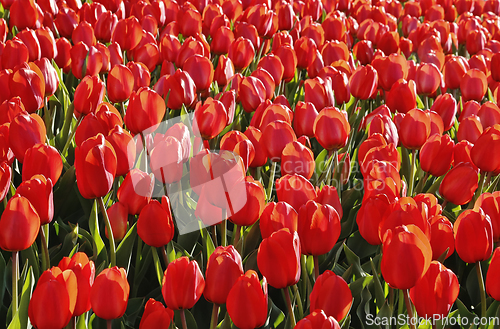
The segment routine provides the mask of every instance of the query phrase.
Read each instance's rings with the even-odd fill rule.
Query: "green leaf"
[[[133,247],[135,243],[137,233],[136,222],[128,231],[124,238],[120,243],[116,251],[117,265],[118,266],[126,269],[127,274],[128,273],[133,251]]]
[[[40,275],[39,260],[37,255],[40,253],[36,252],[35,252],[34,248],[36,248],[36,247],[35,243],[28,248],[20,252],[20,259],[27,259],[29,264],[32,268],[32,269],[34,276],[38,278]]]
[[[94,200],[91,213],[89,220],[89,229],[94,241],[94,255],[96,264],[101,264],[103,261],[107,263],[107,251],[104,243],[100,235],[99,228],[97,209],[97,202],[98,201]]]
[[[315,170],[318,177],[326,170],[327,161],[326,160],[328,153],[329,152],[325,149],[323,149],[316,158],[315,161]]]
[[[31,267],[28,270],[23,286],[22,291],[18,312],[16,313],[9,326],[8,329],[27,329],[28,325],[28,308],[35,280]]]
[[[160,260],[158,254],[156,247],[152,247],[151,245],[151,248],[153,259],[155,269],[158,281],[160,286],[162,285],[163,273]]]
[[[6,285],[7,269],[7,265],[3,256],[1,252],[0,254],[0,301],[3,301],[4,296],[5,292]]]
[[[345,252],[348,263],[348,264],[353,265],[353,272],[356,278],[363,277],[367,275],[365,271],[362,268],[360,263],[360,259],[345,243],[344,246],[344,252]]]
[[[371,257],[370,259],[370,264],[371,266],[374,279],[376,302],[378,308],[381,309],[386,301],[385,297],[384,290],[379,279],[374,262],[373,261]]]
[[[86,318],[87,314],[85,313],[81,315],[78,318],[76,326],[76,329],[87,329]]]
[[[197,329],[198,327],[196,322],[192,314],[188,309],[184,310],[187,324],[187,328],[192,329]],[[175,323],[178,328],[182,328],[181,320],[180,311],[175,311],[174,316],[174,321]]]
[[[200,230],[203,242],[203,245],[204,251],[206,254],[207,259],[211,256],[215,249],[215,246],[212,240],[211,236],[206,228],[203,228]]]

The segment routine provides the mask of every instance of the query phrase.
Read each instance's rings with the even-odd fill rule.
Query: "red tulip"
[[[76,299],[77,283],[77,279],[73,271],[69,270],[62,271],[56,267],[42,273],[34,290],[28,308],[28,313],[30,320],[34,327],[42,329],[57,328],[63,328],[68,324],[73,314]],[[48,305],[53,305],[49,308],[45,307]]]
[[[480,207],[485,213],[485,215],[489,216],[491,221],[493,232],[493,238],[495,242],[500,240],[500,220],[499,222],[500,214],[500,205],[498,204],[500,192],[497,191],[492,193],[484,193],[479,196],[474,205],[473,209],[477,211]]]
[[[419,157],[422,170],[431,174],[436,177],[442,176],[449,170],[453,160],[453,151],[455,144],[448,135],[439,136],[438,134],[433,134],[422,146]]]
[[[261,80],[253,76],[249,76],[244,78],[241,82],[238,87],[238,96],[240,99],[244,110],[248,113],[254,112],[259,105],[265,101],[266,97],[266,88]]]
[[[262,288],[256,272],[251,269],[239,278],[229,292],[226,303],[227,311],[233,322],[239,329],[250,329],[257,328],[265,324],[267,317],[268,299],[266,278],[263,278]]]
[[[143,33],[142,28],[137,18],[132,16],[125,19],[119,20],[114,29],[112,33],[111,40],[112,43],[117,42],[122,50],[128,51],[134,49],[140,42]]]
[[[471,158],[473,162],[481,171],[486,172],[497,172],[500,168],[500,159],[496,153],[491,153],[491,149],[495,149],[500,141],[500,126],[496,125],[485,130],[477,140],[471,150]]]
[[[116,202],[107,209],[106,211],[109,218],[111,228],[113,235],[114,241],[119,241],[123,239],[127,233],[128,215],[128,206],[121,202]],[[109,236],[108,232],[107,227],[105,227],[105,235],[109,240]]]
[[[228,214],[230,216],[229,220],[235,224],[242,226],[249,226],[254,224],[260,217],[265,205],[265,192],[263,186],[258,180],[254,180],[251,176],[245,176],[244,189],[242,184],[236,183],[237,187],[230,191],[231,199],[244,200],[244,204],[237,203],[232,205],[233,209],[228,209],[230,210]]]
[[[282,153],[287,144],[291,142],[297,140],[294,132],[290,125],[284,121],[278,120],[273,122],[266,126],[262,134],[263,140],[267,141],[269,140],[273,140],[273,143],[266,143],[263,145],[267,155],[272,161],[280,161]]]
[[[469,163],[462,162],[452,168],[446,175],[439,187],[439,193],[447,200],[457,205],[462,205],[468,203],[472,198],[478,186],[478,170],[476,169]]]
[[[226,247],[221,246],[216,248],[210,257],[207,263],[205,287],[203,294],[208,301],[221,305],[226,303],[229,292],[240,276],[244,275],[241,256],[231,244],[230,246]]]
[[[181,257],[170,263],[165,271],[162,284],[162,294],[166,304],[169,308],[174,310],[183,309],[188,309],[193,307],[201,296],[205,286],[205,281],[196,261],[191,261],[186,257]]]
[[[313,200],[317,197],[316,192],[312,184],[306,179],[300,175],[295,174],[293,175],[285,175],[276,181],[276,189],[278,198],[280,201],[284,201],[288,203],[297,210],[309,200]]]
[[[314,155],[311,150],[302,144],[296,141],[294,141],[287,144],[287,146],[283,149],[281,157],[281,170],[282,174],[293,174],[295,173],[303,176],[308,179],[312,177],[315,168]]]
[[[75,274],[77,282],[78,289],[75,307],[74,309],[73,316],[78,316],[90,310],[91,306],[90,301],[90,290],[94,282],[95,272],[95,266],[93,261],[89,260],[87,255],[81,252],[76,252],[71,258],[65,257],[60,261],[58,265],[61,271],[71,270]]]
[[[111,189],[115,176],[117,164],[116,154],[110,143],[105,140],[103,134],[99,134],[95,137],[90,138],[77,147],[75,151],[75,169],[78,187],[82,196],[88,199],[91,199],[105,196]]]
[[[122,176],[127,174],[133,167],[135,162],[136,156],[136,147],[132,136],[129,132],[125,130],[119,125],[115,125],[113,129],[109,131],[106,141],[110,143],[114,150],[116,155],[117,161],[116,176]]]
[[[134,215],[138,215],[141,211],[150,201],[154,186],[154,181],[151,176],[137,169],[132,169],[127,175],[117,191],[117,196],[119,201],[127,205],[128,207],[129,214]]]
[[[228,114],[224,106],[220,101],[209,98],[205,102],[201,107],[201,103],[199,103],[194,112],[195,120],[193,124],[195,133],[196,135],[200,135],[203,139],[209,140],[215,137],[226,127],[228,120]]]
[[[284,201],[277,202],[279,203],[272,202],[268,203],[264,209],[260,218],[260,229],[262,237],[265,238],[269,237],[272,233],[277,231],[283,228],[287,228],[290,232],[297,231],[297,227],[298,217],[297,213],[294,208]]]
[[[10,125],[9,134],[9,143],[14,154],[19,162],[23,163],[25,154],[27,150],[37,144],[45,142],[46,134],[45,125],[42,119],[38,115],[34,113],[30,115],[25,112],[19,114],[15,117]]]
[[[50,62],[46,57],[41,59],[34,62],[40,69],[43,75],[45,86],[45,94],[44,92],[45,97],[49,97],[53,95],[57,91],[59,84],[59,79],[57,75],[57,72]]]
[[[295,71],[297,67],[297,58],[294,50],[291,45],[282,45],[275,50],[274,51],[274,55],[280,59],[282,64],[284,68],[283,75],[283,79],[287,82],[291,80],[295,75]]]
[[[12,169],[8,164],[6,161],[4,161],[0,163],[0,201],[2,200],[6,197],[9,190],[12,176]]]
[[[38,20],[38,12],[37,7],[35,1],[31,0],[14,0],[10,9],[10,15],[9,24],[12,26],[16,26],[19,31],[21,31],[27,28],[31,29],[35,28]]]
[[[195,83],[197,92],[207,91],[212,83],[214,72],[212,63],[209,59],[200,55],[194,55],[186,60],[183,65],[183,69],[190,75]]]
[[[133,88],[134,84],[134,77],[131,71],[125,66],[120,64],[113,67],[108,76],[107,89],[108,93],[108,97],[111,102],[116,103],[123,102],[129,98],[132,93]]]
[[[230,45],[228,56],[232,61],[237,71],[240,71],[248,66],[252,61],[255,54],[255,50],[253,45],[249,40],[245,38],[239,37]]]
[[[339,329],[341,328],[337,321],[334,317],[330,316],[327,317],[323,310],[318,310],[312,312],[296,324],[295,329],[311,329],[315,328],[328,329]]]
[[[189,108],[193,105],[196,99],[196,86],[192,78],[188,73],[178,69],[174,75],[161,77],[153,89],[165,98],[168,96],[167,106],[171,109],[180,109],[184,103],[184,105]]]
[[[213,78],[215,82],[217,82],[218,85],[222,87],[227,85],[234,75],[234,66],[232,62],[227,56],[223,55],[222,54],[219,58],[218,64],[215,70]]]
[[[25,108],[29,113],[33,113],[43,107],[43,100],[45,96],[45,84],[43,76],[40,70],[36,66],[31,69],[27,67],[23,67],[18,70],[12,75],[9,86],[11,91],[11,97],[19,96],[21,99]],[[35,67],[38,72],[34,71]]]
[[[425,234],[416,225],[403,225],[387,231],[383,238],[383,254],[381,266],[382,275],[388,284],[393,287],[399,289],[411,289],[423,277],[430,265],[432,257],[432,251],[430,243]],[[411,262],[406,263],[406,266],[400,266],[402,259],[411,259]]]
[[[155,328],[164,329],[168,329],[172,320],[174,319],[174,312],[168,308],[166,308],[162,303],[150,298],[146,304],[139,326],[139,329]]]
[[[365,100],[370,98],[377,90],[378,84],[378,73],[372,66],[368,65],[366,66],[359,66],[352,74],[349,80],[349,85],[351,92],[353,96],[359,99]]]
[[[419,316],[425,318],[431,318],[436,316],[443,317],[447,316],[450,309],[458,296],[460,287],[456,275],[450,270],[437,261],[433,261],[426,273],[416,285],[410,289],[410,297],[414,305]],[[435,296],[430,299],[429,296]]]
[[[373,60],[372,64],[377,71],[378,74],[379,84],[384,90],[390,90],[395,82],[401,79],[407,79],[408,75],[408,68],[406,60],[403,55],[394,54],[389,55],[389,56]]]
[[[347,120],[347,113],[336,108],[332,107],[322,109],[315,120],[313,128],[315,136],[320,144],[326,149],[330,151],[333,150],[338,150],[346,145],[350,132],[350,126]]]
[[[39,42],[37,38],[34,30],[27,29],[22,31],[17,34],[16,33],[16,38],[19,38],[26,46],[28,50],[29,54],[29,62],[33,62],[40,59],[41,57],[41,50]]]
[[[54,58],[55,61],[58,66],[59,67],[64,70],[65,73],[69,72],[69,71],[71,67],[71,54],[70,52],[72,45],[66,38],[62,37],[57,39],[56,44],[57,52]]]
[[[93,312],[99,317],[106,320],[110,320],[122,317],[126,310],[127,306],[130,288],[127,278],[126,272],[124,268],[120,268],[116,267],[104,269],[96,278],[90,292],[90,300]]]
[[[446,252],[445,258],[450,257],[453,253],[455,249],[455,242],[454,238],[453,227],[450,221],[446,217],[438,215],[433,217],[429,220],[430,224],[431,233],[431,237],[430,241],[432,249],[432,259],[437,260]]]
[[[27,63],[29,59],[29,52],[27,46],[19,39],[15,39],[13,40],[7,40],[4,47],[3,51],[0,53],[1,57],[1,67],[4,69],[13,69],[24,63]]]
[[[10,198],[0,218],[0,248],[7,251],[19,251],[24,250],[30,247],[37,237],[40,226],[40,219],[35,209],[28,199],[20,195],[16,195]]]
[[[412,109],[416,108],[416,95],[415,82],[412,80],[407,81],[403,79],[401,79],[393,83],[392,87],[385,95],[386,104],[392,112],[407,113]]]
[[[426,63],[419,65],[416,71],[416,75],[415,79],[417,90],[418,95],[431,95],[435,93],[437,89],[441,86],[442,82],[442,76],[440,70],[434,64],[430,63]]]
[[[486,292],[492,297],[496,300],[500,300],[500,291],[497,278],[500,270],[500,248],[496,248],[491,259],[489,267],[486,276]]]
[[[51,222],[54,214],[53,193],[53,185],[50,179],[47,180],[43,175],[36,175],[27,180],[22,182],[16,190],[16,193],[28,199],[37,213],[40,219],[41,225],[47,224]]]
[[[170,206],[170,202],[166,195],[161,198],[161,203],[155,200],[152,200],[141,210],[137,224],[137,233],[145,243],[153,247],[161,247],[167,244],[172,240],[174,233],[174,226]]]
[[[140,133],[147,130],[149,132],[154,131],[165,115],[166,108],[165,103],[159,94],[147,87],[141,87],[138,91],[133,93],[130,97],[129,104],[124,119],[127,128],[134,134]]]
[[[150,166],[156,178],[163,183],[170,184],[180,181],[182,177],[183,167],[183,162],[184,162],[182,145],[177,138],[170,136],[166,136],[165,138],[157,142],[150,153]],[[165,157],[164,154],[169,154],[169,157]]]
[[[487,89],[487,83],[486,76],[483,72],[476,69],[471,69],[465,74],[460,83],[460,88],[462,95],[463,101],[474,100],[481,101],[486,93]]]
[[[353,303],[353,297],[350,289],[344,279],[331,271],[327,270],[317,278],[310,296],[310,309],[318,310],[319,309],[323,310],[326,316],[331,316],[340,322],[348,313]]]
[[[28,149],[25,153],[25,162],[22,169],[22,177],[23,181],[27,180],[34,176],[40,174],[51,180],[55,184],[58,180],[61,174],[63,166],[59,151],[50,145],[42,144],[35,144],[34,146]]]
[[[298,232],[301,239],[302,254],[318,256],[326,253],[332,249],[340,235],[340,220],[339,215],[335,209],[329,205],[321,205],[310,199],[304,206],[300,207],[298,221]]]
[[[476,210],[466,210],[460,214],[454,224],[455,246],[457,253],[462,260],[467,263],[474,263],[486,260],[490,257],[494,247],[493,240],[493,234],[492,225],[489,216],[485,216],[484,212],[480,209]]]
[[[320,111],[324,108],[333,106],[334,100],[332,87],[332,83],[330,77],[324,80],[318,77],[314,79],[309,79],[305,80],[304,85],[304,100],[307,104],[307,102],[313,103],[318,111]]]
[[[407,112],[400,125],[399,134],[402,143],[406,148],[411,149],[420,149],[425,142],[428,138],[430,134],[431,122],[429,114],[418,109],[414,109]]]
[[[106,90],[104,82],[101,81],[98,76],[85,76],[75,90],[74,104],[75,106],[75,112],[84,115],[95,112],[99,104],[103,101],[104,95]]]

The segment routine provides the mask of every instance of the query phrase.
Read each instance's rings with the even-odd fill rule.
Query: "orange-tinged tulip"
[[[41,59],[34,62],[40,69],[42,73],[45,85],[45,91],[44,96],[49,97],[54,94],[57,90],[59,85],[59,79],[57,75],[57,72],[50,62],[46,57]]]
[[[319,143],[326,149],[330,151],[340,149],[346,145],[350,132],[350,126],[347,120],[347,113],[334,107],[327,107],[320,111],[314,122],[313,131]]]
[[[161,203],[156,200],[152,200],[144,207],[139,215],[139,218],[137,224],[137,233],[145,243],[153,247],[160,247],[166,245],[172,240],[174,233],[174,226],[170,206],[170,202],[167,196],[162,196]]]
[[[70,269],[63,272],[57,268],[53,268],[42,273],[39,279],[30,301],[28,311],[30,320],[34,327],[42,329],[59,328],[63,328],[69,323],[74,311],[75,292],[77,288],[77,280],[75,275]],[[46,305],[53,305],[48,309]],[[69,289],[75,289],[71,292]]]
[[[488,128],[500,123],[500,108],[493,102],[489,101],[482,104],[477,113],[478,116],[484,129]]]
[[[20,195],[15,195],[8,201],[7,205],[0,218],[0,248],[7,251],[20,251],[29,248],[35,240],[38,234],[40,226],[40,219],[35,209],[28,199]]]
[[[82,196],[88,199],[91,199],[105,196],[111,189],[115,176],[117,164],[116,154],[110,143],[105,140],[103,134],[99,134],[95,137],[89,138],[80,146],[75,149],[75,169],[78,187]]]
[[[300,260],[301,254],[301,246],[297,232],[291,232],[285,228],[273,233],[262,241],[258,249],[257,261],[260,272],[264,275],[270,285],[278,289],[285,288],[295,284],[299,281],[301,272]]]
[[[226,247],[220,246],[216,248],[210,257],[207,263],[205,287],[203,294],[208,301],[221,305],[226,303],[229,292],[240,276],[244,274],[241,257],[237,250],[231,245]]]
[[[423,277],[430,265],[432,257],[432,251],[430,243],[426,235],[416,225],[403,225],[387,231],[383,238],[383,253],[381,265],[382,274],[387,283],[391,286],[398,289],[411,289]],[[405,266],[401,266],[402,260],[405,260]]]
[[[181,257],[170,263],[164,273],[162,285],[162,294],[166,304],[169,308],[174,310],[183,309],[188,309],[193,307],[201,296],[205,287],[205,281],[198,265],[197,261],[191,261],[186,257]]]
[[[339,329],[341,328],[339,324],[335,318],[331,316],[327,317],[323,310],[317,310],[312,312],[307,316],[298,322],[294,329],[310,329],[314,328],[329,329]]]
[[[297,231],[298,215],[295,209],[287,203],[283,201],[277,203],[273,202],[269,202],[264,209],[260,218],[259,224],[262,237],[265,238],[269,237],[272,233],[278,231],[283,228],[287,228],[290,232]]]
[[[310,296],[310,301],[311,303],[310,308],[315,310],[322,309],[327,316],[331,316],[338,321],[340,321],[348,314],[353,302],[353,297],[348,285],[342,277],[337,275],[331,271],[327,270],[317,278]]]
[[[459,215],[454,225],[455,245],[455,249],[460,259],[467,263],[476,263],[476,262],[488,260],[494,248],[493,237],[493,231],[491,221],[488,215],[487,217],[480,207],[478,210],[466,210]]]
[[[390,90],[395,82],[401,79],[407,79],[408,75],[408,67],[406,59],[402,55],[396,54],[392,54],[386,57],[375,59],[373,60],[372,64],[377,71],[378,75],[379,82],[379,86],[385,90]]]
[[[88,311],[91,307],[89,295],[90,295],[90,290],[94,282],[95,274],[95,266],[93,261],[89,260],[87,255],[81,252],[76,252],[71,258],[65,257],[59,262],[58,266],[62,271],[69,270],[73,271],[76,277],[78,288],[76,303],[74,309],[73,316],[78,316]]]
[[[99,76],[85,76],[76,88],[74,98],[75,112],[82,115],[86,115],[92,112],[95,112],[98,106],[103,100],[105,94],[106,88],[104,82],[100,80]]]
[[[125,269],[116,267],[104,269],[96,278],[90,292],[90,300],[93,312],[99,317],[106,320],[110,320],[122,317],[126,310],[130,289]]]
[[[293,174],[295,175],[285,175],[280,178],[276,181],[276,190],[279,201],[284,201],[291,205],[297,212],[303,204],[304,205],[307,201],[316,199],[317,195],[315,189],[311,183],[301,175]]]
[[[273,122],[266,126],[262,133],[263,141],[268,141],[272,139],[273,143],[265,143],[263,144],[265,151],[267,155],[271,160],[276,162],[280,161],[283,150],[287,144],[296,140],[295,134],[292,128],[288,122],[278,120]]]
[[[130,98],[124,120],[127,127],[132,133],[136,134],[148,130],[149,132],[154,131],[163,118],[166,110],[165,102],[159,94],[147,87],[142,87],[137,92],[133,92]]]
[[[227,311],[233,322],[239,329],[250,329],[257,328],[265,324],[267,318],[268,308],[267,280],[264,276],[262,285],[262,287],[257,274],[254,270],[250,270],[239,278],[229,292],[226,303]]]
[[[43,77],[36,72],[29,68],[22,67],[12,75],[10,83],[11,97],[20,96],[26,111],[33,113],[43,107],[43,100],[45,96],[45,83]]]
[[[117,42],[120,46],[122,50],[128,51],[133,49],[139,44],[143,34],[142,28],[138,20],[134,15],[125,19],[119,20],[114,29],[111,36],[111,42]]]
[[[42,144],[37,144],[25,151],[25,158],[26,160],[23,166],[22,173],[23,181],[30,179],[32,176],[40,174],[51,180],[54,184],[58,180],[61,174],[63,166],[59,151],[50,145]]]
[[[303,176],[308,179],[312,177],[315,168],[314,155],[312,151],[307,147],[297,141],[293,141],[286,145],[282,152],[281,159],[281,170],[282,174],[293,174],[295,173]]]
[[[227,125],[228,121],[228,114],[224,105],[219,101],[208,98],[203,105],[197,106],[194,113],[195,117],[195,120],[193,124],[195,133],[200,136],[204,139],[208,140],[213,138],[217,136]]]
[[[411,288],[409,294],[419,316],[425,318],[431,318],[436,316],[443,317],[447,316],[450,309],[458,296],[460,287],[456,276],[453,272],[437,261],[433,261],[425,275],[422,278],[415,286]],[[434,297],[429,299],[429,295]]]

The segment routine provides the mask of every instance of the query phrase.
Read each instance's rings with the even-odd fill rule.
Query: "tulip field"
[[[254,329],[397,329],[500,329],[500,4],[500,0],[13,0],[0,0],[0,328],[17,329]]]

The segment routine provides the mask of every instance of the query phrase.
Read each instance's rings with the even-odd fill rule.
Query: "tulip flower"
[[[485,130],[477,140],[471,150],[471,158],[475,165],[483,172],[497,172],[500,168],[500,159],[495,153],[491,153],[491,150],[497,148],[498,143],[500,143],[500,126],[496,125]]]
[[[76,277],[78,288],[76,303],[74,309],[73,316],[78,316],[90,310],[91,306],[90,301],[90,291],[94,282],[95,274],[95,266],[93,261],[89,260],[87,255],[81,252],[76,252],[71,258],[65,257],[59,262],[58,266],[62,271],[69,270],[73,271]]]
[[[172,240],[174,233],[174,226],[171,213],[170,202],[167,196],[162,196],[161,203],[155,200],[151,200],[141,211],[137,222],[137,233],[145,243],[153,247],[161,247],[167,244]]]
[[[4,161],[0,163],[0,201],[4,199],[6,197],[9,190],[12,176],[12,168],[10,167],[6,161]]]
[[[28,199],[20,195],[15,195],[8,201],[7,205],[0,218],[0,248],[7,251],[19,251],[24,250],[30,247],[37,237],[40,226],[40,218],[35,209]]]
[[[154,186],[154,178],[138,169],[132,169],[127,175],[118,189],[117,194],[118,200],[128,206],[129,215],[138,215],[141,211],[150,201]]]
[[[302,144],[297,141],[294,141],[287,144],[287,146],[283,149],[281,157],[281,170],[282,174],[291,174],[291,175],[295,173],[303,176],[308,179],[312,177],[315,168],[314,155],[312,151],[308,148]]]
[[[19,162],[23,163],[25,154],[27,150],[37,144],[45,142],[46,136],[46,131],[44,122],[38,115],[34,113],[30,115],[26,112],[24,112],[19,114],[15,117],[10,125],[9,134],[9,143],[12,150]]]
[[[247,38],[239,37],[230,45],[229,49],[228,56],[233,63],[236,70],[240,71],[247,67],[251,62],[255,54],[255,50],[253,45]]]
[[[51,180],[46,178],[42,175],[36,175],[27,180],[23,181],[16,190],[16,193],[28,199],[40,218],[41,226],[51,222],[54,214],[53,193],[53,185]]]
[[[110,101],[114,103],[123,102],[129,98],[132,93],[133,88],[134,84],[134,77],[131,71],[124,65],[120,64],[113,67],[108,76],[107,85],[108,97]]]
[[[27,46],[19,39],[15,39],[13,40],[7,40],[7,41],[1,54],[0,55],[1,61],[1,65],[3,69],[13,69],[24,63],[27,63],[29,59],[29,52]]]
[[[382,275],[388,284],[393,287],[399,289],[411,289],[423,277],[430,265],[432,257],[432,251],[430,243],[426,235],[416,225],[403,225],[387,231],[383,237],[383,254],[381,266]],[[407,260],[405,266],[401,266],[402,260]]]
[[[442,176],[449,170],[453,160],[453,155],[454,143],[448,135],[439,136],[438,134],[433,134],[422,146],[419,157],[422,170],[431,174],[436,177]]]
[[[437,260],[446,252],[445,258],[450,257],[453,253],[455,249],[455,242],[454,238],[453,227],[451,223],[447,218],[443,216],[438,215],[429,219],[430,224],[431,236],[430,242],[432,249],[432,259]]]
[[[196,261],[191,261],[186,257],[181,257],[170,263],[164,273],[162,285],[162,294],[166,304],[171,310],[188,309],[193,307],[201,296],[204,290],[205,285],[205,281]]]
[[[500,220],[499,222],[500,214],[500,207],[498,203],[500,194],[500,192],[497,191],[492,193],[484,193],[479,196],[474,205],[474,210],[482,209],[485,213],[485,215],[489,216],[491,221],[493,232],[493,238],[495,242],[500,240]]]
[[[316,192],[312,184],[306,179],[300,175],[295,174],[293,175],[285,175],[280,178],[276,181],[276,190],[279,201],[284,201],[291,205],[296,211],[309,200],[313,200],[317,197]]]
[[[277,86],[281,83],[284,73],[284,67],[279,57],[271,53],[272,54],[268,54],[261,59],[258,64],[258,68],[260,68],[264,69],[270,73],[274,80],[276,86]]]
[[[141,87],[138,91],[133,93],[130,97],[129,104],[124,119],[126,126],[131,132],[135,134],[143,132],[147,130],[149,132],[154,131],[163,118],[166,110],[165,103],[159,94],[147,87]]]
[[[267,280],[264,276],[262,285],[262,287],[257,274],[254,270],[249,270],[239,278],[229,292],[226,303],[227,311],[233,322],[239,329],[252,329],[257,328],[265,324],[267,318],[268,308]]]
[[[178,68],[174,75],[161,77],[160,79],[154,87],[154,90],[160,94],[164,98],[168,97],[167,107],[171,109],[180,109],[183,104],[188,108],[192,106],[196,99],[196,86],[189,73],[183,71]]]
[[[340,329],[340,326],[335,318],[331,316],[327,317],[323,310],[317,310],[312,312],[307,316],[303,319],[297,323],[295,329],[310,329],[314,328],[329,329]]]
[[[138,20],[134,15],[125,19],[119,20],[114,29],[111,36],[111,42],[114,43],[115,42],[119,44],[121,49],[128,51],[134,49],[140,42],[143,33],[142,28]]]
[[[113,237],[115,241],[119,241],[123,239],[127,233],[128,215],[128,206],[121,202],[116,202],[106,210],[109,220]],[[108,230],[105,226],[105,235],[109,240]]]
[[[111,189],[115,176],[117,164],[116,154],[110,143],[105,140],[103,134],[99,134],[95,137],[90,138],[75,149],[75,169],[78,188],[82,196],[88,199],[91,199],[105,196]]]
[[[82,42],[80,42],[73,46],[70,51],[71,57],[71,70],[76,78],[81,79],[86,76],[97,76],[100,72],[104,63],[103,56],[99,50],[95,46],[89,47]]]
[[[155,178],[165,184],[171,184],[181,180],[183,171],[183,160],[184,162],[182,145],[177,138],[170,136],[166,136],[164,140],[158,141],[150,153],[150,167],[155,176]],[[169,154],[169,156],[165,158],[164,154]]]
[[[93,137],[100,133],[106,136],[107,131],[103,124],[97,118],[95,114],[91,112],[84,117],[83,116],[77,128],[76,126],[75,139],[76,146],[80,146],[83,142],[89,138]]]
[[[213,66],[210,60],[203,56],[197,54],[189,58],[185,61],[183,65],[183,69],[189,74],[195,83],[197,92],[207,91],[208,90],[213,79],[214,73]]]
[[[233,210],[228,215],[230,216],[229,220],[237,225],[244,226],[249,226],[254,224],[260,217],[265,205],[265,192],[263,186],[258,180],[254,180],[251,176],[245,176],[244,187],[237,183],[235,188],[229,192],[232,199],[245,200],[247,201],[243,204],[232,204]]]
[[[329,151],[340,149],[346,145],[350,132],[350,126],[347,120],[347,113],[331,106],[322,110],[315,119],[313,128],[315,136],[320,144]]]
[[[117,160],[116,176],[123,176],[127,174],[133,167],[135,162],[136,154],[136,147],[132,136],[129,132],[125,130],[119,125],[115,125],[113,129],[109,131],[106,141],[112,146],[115,152]]]
[[[10,17],[9,24],[12,26],[16,26],[19,31],[21,31],[27,28],[31,29],[35,28],[38,18],[38,12],[37,7],[35,1],[31,0],[14,0],[10,9]]]
[[[285,288],[295,284],[299,281],[301,272],[300,264],[301,250],[299,238],[297,232],[291,232],[285,228],[273,233],[262,241],[259,247],[257,257],[257,261],[260,272],[265,276],[270,285],[278,289]]]
[[[447,200],[457,205],[462,205],[468,203],[472,198],[478,186],[478,170],[471,165],[470,163],[462,162],[452,168],[445,176],[439,187],[439,193]]]
[[[403,113],[407,113],[412,109],[416,108],[416,95],[415,82],[412,80],[407,81],[403,79],[394,82],[391,88],[385,95],[386,104],[394,114],[396,112]]]
[[[305,80],[304,85],[304,100],[307,104],[307,102],[313,103],[316,109],[320,111],[324,108],[333,106],[334,100],[331,80],[332,79],[328,78],[324,80],[319,77],[314,78],[316,79],[309,79]]]
[[[487,89],[487,83],[486,76],[483,72],[476,69],[472,69],[467,72],[461,80],[460,84],[460,88],[462,95],[463,102],[471,100],[481,101],[486,93]]]
[[[488,260],[494,248],[493,239],[493,231],[491,221],[488,215],[487,217],[483,210],[479,208],[478,210],[466,210],[459,215],[453,227],[455,238],[455,249],[460,258],[467,263],[473,263]]]
[[[497,280],[500,269],[500,248],[496,248],[491,259],[489,267],[486,276],[486,291],[490,296],[496,300],[500,300],[500,287]]]
[[[373,67],[377,70],[379,82],[380,87],[381,87],[385,90],[390,90],[395,82],[401,79],[407,79],[408,75],[408,68],[406,60],[403,55],[395,54],[390,55],[382,58],[374,59],[372,63]]]
[[[241,257],[234,247],[232,245],[225,247],[221,246],[216,248],[210,257],[207,263],[205,287],[203,294],[207,300],[219,305],[227,303],[226,302],[229,292],[239,278],[244,274]]]
[[[297,58],[294,50],[291,45],[282,45],[274,51],[274,55],[278,57],[283,65],[284,69],[283,74],[283,79],[287,82],[291,80],[295,75],[295,71],[297,67]]]
[[[335,320],[340,321],[348,314],[353,302],[353,297],[348,285],[342,277],[337,275],[331,271],[327,270],[317,278],[310,296],[310,309],[318,310],[319,309],[323,310],[326,316],[335,318]]]
[[[33,327],[42,329],[57,328],[63,328],[69,323],[74,311],[76,299],[77,283],[77,279],[74,272],[70,270],[63,271],[57,267],[42,273],[38,281],[37,285],[32,294],[28,309],[28,314]],[[51,304],[51,308],[46,306]]]
[[[400,138],[402,143],[406,148],[411,149],[420,149],[425,142],[428,138],[430,134],[430,125],[431,123],[429,114],[418,109],[413,109],[408,112],[403,119],[400,126],[399,133]]]
[[[126,269],[115,267],[104,269],[96,278],[90,290],[90,301],[93,312],[99,317],[106,320],[110,320],[122,317],[126,310],[129,296],[130,287],[127,278]]]
[[[228,121],[228,114],[226,110],[224,105],[219,101],[208,98],[202,106],[200,102],[197,106],[194,113],[195,117],[195,120],[193,124],[194,128],[195,134],[200,135],[204,139],[208,140],[213,138],[217,136],[226,126]]]
[[[238,87],[238,96],[240,99],[244,110],[248,113],[252,112],[262,103],[266,100],[266,88],[261,80],[253,76],[249,76],[244,78],[241,82]]]
[[[287,228],[290,232],[297,231],[297,227],[298,217],[297,213],[294,208],[284,201],[277,202],[279,203],[272,202],[268,203],[264,209],[260,218],[260,222],[259,222],[261,234],[264,239],[268,237],[273,233],[283,228]]]
[[[66,38],[62,37],[58,39],[57,39],[56,43],[57,53],[54,58],[55,61],[58,66],[59,67],[64,70],[65,73],[69,72],[69,71],[71,67],[71,56],[70,52],[71,48],[71,44]]]
[[[165,307],[162,303],[150,298],[147,302],[145,306],[144,311],[139,325],[139,329],[155,328],[164,329],[169,329],[171,321],[173,321],[174,317],[174,312],[170,309]]]
[[[457,277],[453,272],[437,261],[433,261],[425,275],[422,278],[415,286],[411,288],[409,294],[419,316],[425,318],[431,318],[437,316],[444,317],[448,314],[450,309],[457,298],[459,293],[459,285]],[[435,296],[430,299],[429,296]]]
[[[54,147],[44,144],[35,144],[34,146],[28,149],[25,153],[25,162],[22,169],[22,175],[23,181],[30,179],[32,176],[40,174],[51,180],[54,184],[58,180],[61,174],[63,166],[60,154]]]
[[[263,141],[273,140],[273,143],[267,143],[263,144],[267,156],[273,161],[278,161],[281,159],[281,155],[287,144],[296,140],[295,134],[290,124],[284,121],[278,120],[273,122],[266,126],[262,133]]]
[[[85,76],[75,90],[75,99],[74,97],[75,112],[80,113],[78,114],[86,115],[92,112],[95,112],[98,106],[103,100],[106,88],[104,82],[101,81],[98,76]]]
[[[295,132],[298,137],[304,135],[310,138],[314,137],[314,132],[313,128],[315,119],[318,115],[318,112],[315,107],[313,103],[306,103],[299,101],[295,108],[295,113],[294,117],[293,126]]]
[[[364,100],[368,99],[377,91],[378,83],[378,75],[377,71],[372,66],[369,65],[365,66],[360,66],[354,71],[349,79],[349,85],[352,95],[356,98]]]
[[[36,65],[34,67],[39,71],[37,72],[30,68],[23,67],[13,73],[10,82],[11,97],[20,96],[26,111],[33,113],[43,107],[43,100],[45,96],[45,84],[43,76]]]

